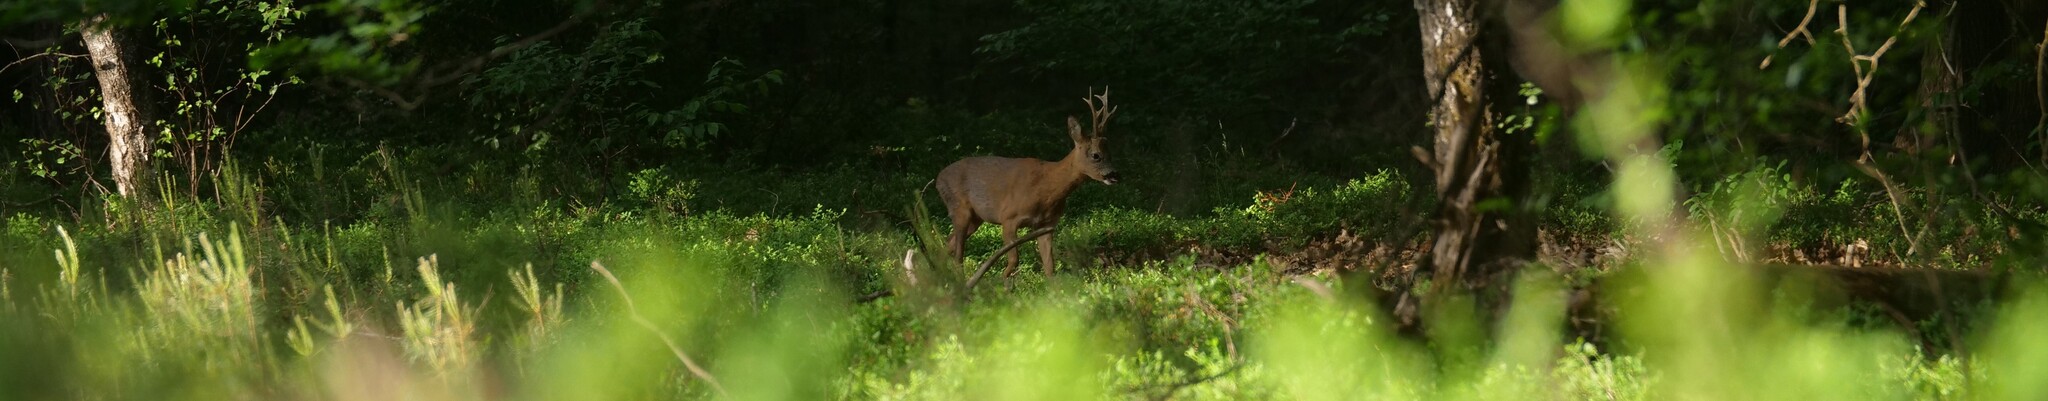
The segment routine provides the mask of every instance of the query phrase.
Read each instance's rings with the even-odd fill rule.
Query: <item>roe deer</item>
[[[1103,129],[1117,109],[1108,105],[1108,89],[1102,94],[1083,98],[1092,116],[1092,130],[1086,137],[1077,119],[1071,116],[1066,120],[1073,147],[1058,163],[1030,158],[970,157],[951,164],[940,172],[936,180],[936,186],[952,221],[952,231],[947,243],[948,249],[957,262],[964,261],[966,239],[985,222],[1001,225],[1004,243],[1016,242],[1019,228],[1045,229],[1056,225],[1064,212],[1067,196],[1089,178],[1113,186],[1120,178],[1103,150]],[[1048,235],[1036,240],[1044,275],[1050,277],[1053,271],[1052,235]],[[1005,277],[1015,276],[1018,264],[1018,252],[1014,248],[1007,253],[1008,260]]]

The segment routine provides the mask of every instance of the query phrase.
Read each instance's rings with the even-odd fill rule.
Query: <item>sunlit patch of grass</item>
[[[339,299],[335,294],[331,285],[322,288],[326,296],[324,306],[329,318],[328,322],[315,322],[314,325],[327,335],[327,338],[337,340],[344,339],[355,333],[356,327],[344,317]],[[324,342],[317,338],[307,325],[305,316],[296,314],[293,318],[293,326],[287,333],[287,343],[293,351],[303,357],[316,355]]]
[[[2043,345],[2041,339],[2048,338],[2048,321],[2041,318],[2048,315],[2048,285],[2038,282],[2022,284],[2018,297],[2001,308],[1994,323],[1980,341],[1983,345],[1972,357],[1969,363],[1962,371],[1970,381],[1966,394],[1984,399],[2023,400],[2048,398],[2048,382],[2039,378],[2048,377],[2048,345]],[[1946,378],[1954,375],[1950,373],[1938,375],[1934,378]],[[1935,383],[1949,383],[1944,379]],[[1981,367],[1982,371],[1970,368]],[[1938,370],[1934,373],[1948,373]]]
[[[424,297],[412,303],[399,302],[397,306],[399,321],[403,331],[403,341],[407,355],[415,360],[426,362],[436,372],[443,375],[469,373],[474,366],[479,348],[475,341],[477,307],[462,302],[453,283],[444,283],[439,273],[437,255],[419,258],[417,270],[426,290]]]
[[[1054,303],[1050,305],[1025,306],[1000,314],[1000,320],[985,322],[989,330],[950,334],[936,340],[919,355],[913,356],[910,369],[899,376],[891,377],[868,371],[856,371],[842,387],[849,398],[888,400],[946,400],[967,398],[1001,400],[1069,400],[1102,399],[1109,391],[1097,375],[1106,365],[1097,343],[1091,339],[1069,305]]]
[[[1270,330],[1262,339],[1257,359],[1270,367],[1286,398],[1305,400],[1387,399],[1392,400],[1420,399],[1433,392],[1438,371],[1426,350],[1395,338],[1390,328],[1391,321],[1373,310],[1325,302],[1298,291],[1264,326]]]
[[[173,350],[194,349],[213,351],[221,354],[205,356],[210,363],[229,364],[246,364],[259,357],[261,333],[258,320],[261,307],[239,233],[231,232],[226,242],[215,242],[202,233],[197,239],[199,248],[195,250],[188,242],[183,252],[161,262],[161,267],[148,273],[137,290],[144,314],[150,321],[146,335],[153,349]]]
[[[524,265],[524,271],[512,271],[507,273],[515,294],[515,304],[525,316],[523,326],[515,341],[522,350],[528,352],[536,351],[551,343],[552,332],[563,325],[562,297],[563,287],[561,283],[555,283],[552,293],[543,290],[543,286],[533,273],[533,267],[531,263]]]

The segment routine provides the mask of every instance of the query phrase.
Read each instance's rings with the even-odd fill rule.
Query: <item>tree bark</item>
[[[1925,40],[1926,50],[1921,59],[1921,81],[1916,94],[1924,116],[1922,124],[1908,128],[1894,139],[1894,147],[1910,155],[1916,155],[1934,148],[1942,142],[1952,140],[1953,130],[1957,121],[1955,95],[1961,86],[1960,64],[1952,61],[1950,49],[1954,48],[1953,33],[1947,18],[1939,18],[1936,23],[1939,27]],[[1963,149],[1956,147],[1950,150],[1960,155]]]
[[[142,99],[131,55],[132,49],[118,29],[107,22],[106,15],[92,17],[84,23],[81,36],[87,46],[95,75],[101,91],[103,123],[109,137],[108,154],[117,191],[122,197],[135,200],[146,199],[149,195],[148,184],[153,174],[148,163],[150,143],[146,127],[152,120]]]
[[[1487,104],[1487,69],[1477,42],[1483,22],[1476,16],[1478,0],[1415,0],[1423,42],[1424,74],[1432,100],[1430,122],[1434,133],[1433,150],[1425,160],[1433,169],[1439,204],[1435,219],[1436,234],[1431,254],[1432,294],[1464,293],[1487,287],[1533,252],[1534,227],[1520,210],[1527,187],[1525,168],[1518,166],[1524,146],[1514,146],[1524,138],[1507,138],[1492,125]]]

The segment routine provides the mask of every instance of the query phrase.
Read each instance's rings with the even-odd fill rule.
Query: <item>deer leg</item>
[[[1053,257],[1053,236],[1057,234],[1049,234],[1037,239],[1037,246],[1044,276],[1049,279],[1053,274],[1056,265],[1056,261]],[[1044,230],[1051,228],[1038,228]]]
[[[1005,273],[1006,279],[1016,274],[1019,261],[1018,256],[1018,252],[1013,246],[1004,256],[1008,257]],[[1017,236],[1018,225],[1014,224],[1006,224],[1002,226],[1002,236],[1005,247],[1017,241],[1018,235]]]
[[[947,244],[948,249],[957,264],[964,263],[966,241],[982,223],[970,215],[965,218],[956,217]]]

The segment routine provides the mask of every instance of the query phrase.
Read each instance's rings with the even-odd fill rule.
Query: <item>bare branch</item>
[[[1860,54],[1856,51],[1850,38],[1849,27],[1847,23],[1847,11],[1846,4],[1842,4],[1838,6],[1838,27],[1835,32],[1839,35],[1845,48],[1846,52],[1852,56],[1852,66],[1856,76],[1860,79],[1864,74],[1861,64],[1857,64],[1853,58]]]
[[[16,49],[17,52],[23,48],[32,49],[41,49],[55,46],[64,40],[67,37],[61,36],[59,37],[37,39],[25,39],[10,37],[0,38],[0,42],[3,42],[9,46]]]
[[[1057,225],[1036,230],[999,249],[989,258],[979,265],[976,271],[969,279],[962,290],[962,294],[970,294],[972,289],[992,266],[1003,254],[1037,238],[1050,234],[1057,230]]]
[[[1147,387],[1135,387],[1127,390],[1131,392],[1145,392],[1157,390],[1164,390],[1148,399],[1152,400],[1162,400],[1171,399],[1174,394],[1183,389],[1233,374],[1243,368],[1247,364],[1240,362],[1213,374],[1196,377],[1192,377],[1173,383]]]
[[[655,325],[640,314],[630,296],[617,278],[597,261],[592,261],[590,266],[604,277],[618,292],[624,301],[631,319],[658,337],[686,367],[691,373],[711,386],[721,397],[731,398],[723,386],[710,373],[699,366],[686,354],[663,332]]]
[[[1895,43],[1899,33],[1904,31],[1907,25],[1911,23],[1925,6],[1925,1],[1916,2],[1915,7],[1909,11],[1908,15],[1899,25],[1892,36],[1888,37],[1878,50],[1867,58],[1873,65],[1873,70],[1878,59],[1888,51]]]
[[[1326,301],[1334,302],[1337,300],[1335,292],[1329,286],[1317,281],[1301,276],[1297,276],[1292,279],[1293,282],[1304,287],[1314,294]]]
[[[390,101],[401,110],[410,111],[424,104],[433,88],[456,82],[485,67],[489,62],[534,45],[565,32],[586,20],[588,13],[580,13],[571,16],[551,28],[510,43],[496,47],[489,52],[464,59],[439,63],[420,78],[404,93],[379,85],[350,78],[343,78],[344,82],[359,89],[371,92]]]
[[[1787,33],[1777,44],[1777,49],[1783,49],[1796,37],[1803,37],[1810,46],[1816,42],[1808,28],[1808,26],[1816,13],[1818,5],[1818,0],[1811,0],[1808,7],[1805,15],[1795,29]],[[1758,67],[1760,69],[1767,69],[1770,65],[1775,53],[1766,57]]]
[[[869,303],[884,298],[895,295],[892,289],[884,289],[864,295],[856,299],[855,302],[862,304]]]
[[[1908,251],[1904,253],[1909,256],[1916,254],[1919,248],[1918,239],[1908,227],[1903,211],[1910,200],[1905,198],[1902,194],[1904,190],[1897,185],[1888,175],[1874,166],[1866,149],[1863,157],[1853,164],[1861,171],[1870,177],[1878,179],[1886,191],[1894,216],[1901,231],[1901,237],[1908,239]]]
[[[1840,34],[1845,48],[1851,57],[1851,63],[1857,77],[1857,86],[1851,97],[1851,109],[1842,116],[1837,118],[1838,122],[1855,126],[1858,118],[1868,114],[1867,95],[1869,85],[1875,77],[1881,57],[1895,44],[1899,33],[1916,18],[1919,13],[1926,5],[1925,1],[1916,1],[1915,5],[1890,37],[1872,54],[1864,55],[1856,51],[1850,38],[1846,4],[1838,5],[1838,28],[1836,32]],[[1861,135],[1866,154],[1869,140],[1867,133],[1862,132],[1859,125],[1859,135]],[[1859,61],[1870,63],[1867,71]]]
[[[62,58],[79,58],[86,57],[89,55],[77,54],[53,53],[40,53],[19,59],[4,66],[0,66],[0,72],[3,72],[19,64],[47,56]]]
[[[1298,118],[1293,118],[1290,122],[1289,126],[1282,131],[1280,135],[1270,141],[1266,145],[1269,155],[1278,155],[1277,145],[1289,136],[1295,129],[1298,123]]]

